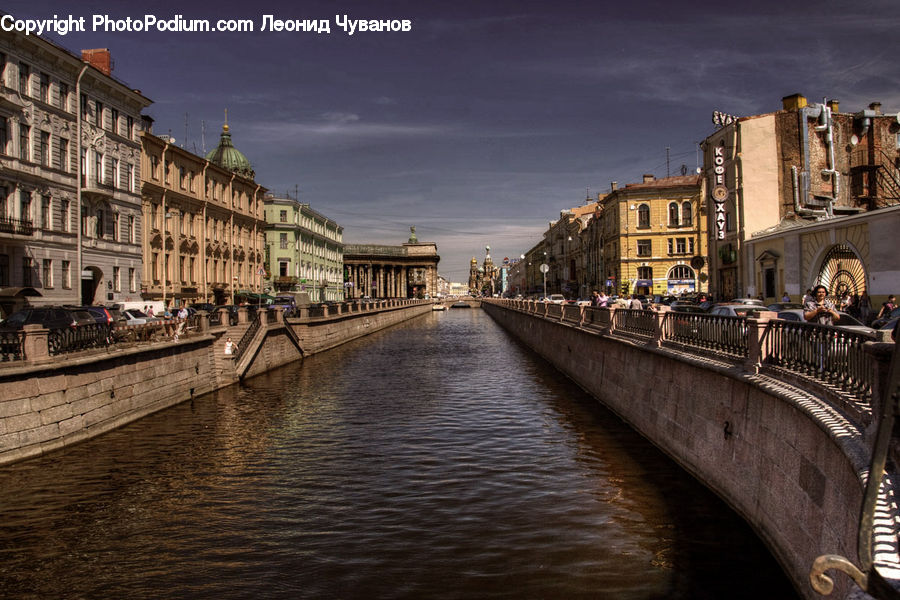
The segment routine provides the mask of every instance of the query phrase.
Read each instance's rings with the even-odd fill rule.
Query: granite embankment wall
[[[242,361],[241,369],[221,352],[225,337],[239,340],[248,327],[246,322],[233,327],[219,327],[175,341],[160,341],[127,347],[112,345],[109,349],[55,357],[43,363],[0,368],[0,465],[40,455],[101,434],[191,398],[235,383],[242,377],[249,377],[430,312],[431,303],[395,302],[342,314],[264,324]],[[291,327],[296,334],[291,336],[285,327]]]
[[[611,336],[563,322],[542,318],[487,302],[482,306],[500,325],[588,391],[717,494],[746,519],[764,541],[805,598],[822,598],[810,587],[809,574],[814,560],[822,554],[840,554],[858,564],[856,545],[859,514],[864,488],[863,477],[869,454],[863,433],[829,406],[808,393],[730,365]],[[843,598],[855,587],[845,575],[836,574],[833,598]]]

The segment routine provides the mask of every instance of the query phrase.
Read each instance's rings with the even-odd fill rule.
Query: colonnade
[[[364,296],[369,296],[375,298],[408,298],[409,275],[407,266],[384,264],[371,264],[353,264],[345,265],[349,273],[349,281],[351,285],[348,292],[347,297],[352,298],[360,298]]]

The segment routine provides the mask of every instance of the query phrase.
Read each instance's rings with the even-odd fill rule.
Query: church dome
[[[253,180],[255,173],[249,161],[232,143],[230,131],[227,122],[223,127],[223,131],[221,135],[219,145],[213,150],[206,155],[206,159],[212,163],[222,168],[236,173]]]

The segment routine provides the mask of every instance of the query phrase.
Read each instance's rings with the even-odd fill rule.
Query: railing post
[[[209,332],[210,326],[210,314],[204,311],[200,311],[198,314],[198,328],[199,332],[205,334]]]
[[[777,318],[777,313],[770,311],[759,311],[754,318],[746,318],[748,354],[744,364],[745,371],[756,374],[766,358],[764,343],[764,337],[769,320],[773,318]]]
[[[239,307],[237,312],[238,318],[238,325],[244,324],[248,323],[249,319],[248,311],[247,307]]]
[[[879,425],[878,415],[885,414],[883,407],[885,390],[889,388],[889,375],[892,358],[895,351],[895,344],[891,342],[868,342],[863,345],[863,351],[870,357],[873,371],[871,394],[871,405],[872,423],[865,429],[865,437],[868,447],[872,449]]]
[[[662,305],[657,308],[655,314],[654,327],[653,344],[657,347],[661,347],[664,340],[665,340],[664,323],[666,314],[670,309],[667,305]]]
[[[27,361],[33,362],[46,360],[50,358],[49,343],[49,330],[37,324],[32,324],[23,326],[24,335],[23,352]]]
[[[608,327],[607,334],[612,334],[615,330],[615,313],[618,307],[616,305],[612,305],[607,307],[609,311],[609,323]]]
[[[283,324],[284,322],[284,311],[280,309],[276,309],[274,312],[275,318],[275,323],[278,324]]]

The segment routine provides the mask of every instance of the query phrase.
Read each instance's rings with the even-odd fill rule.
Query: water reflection
[[[174,408],[64,452],[0,470],[0,586],[10,598],[635,598],[745,598],[794,596],[778,568],[743,523],[657,451],[532,353],[510,340],[481,310],[439,312]]]

